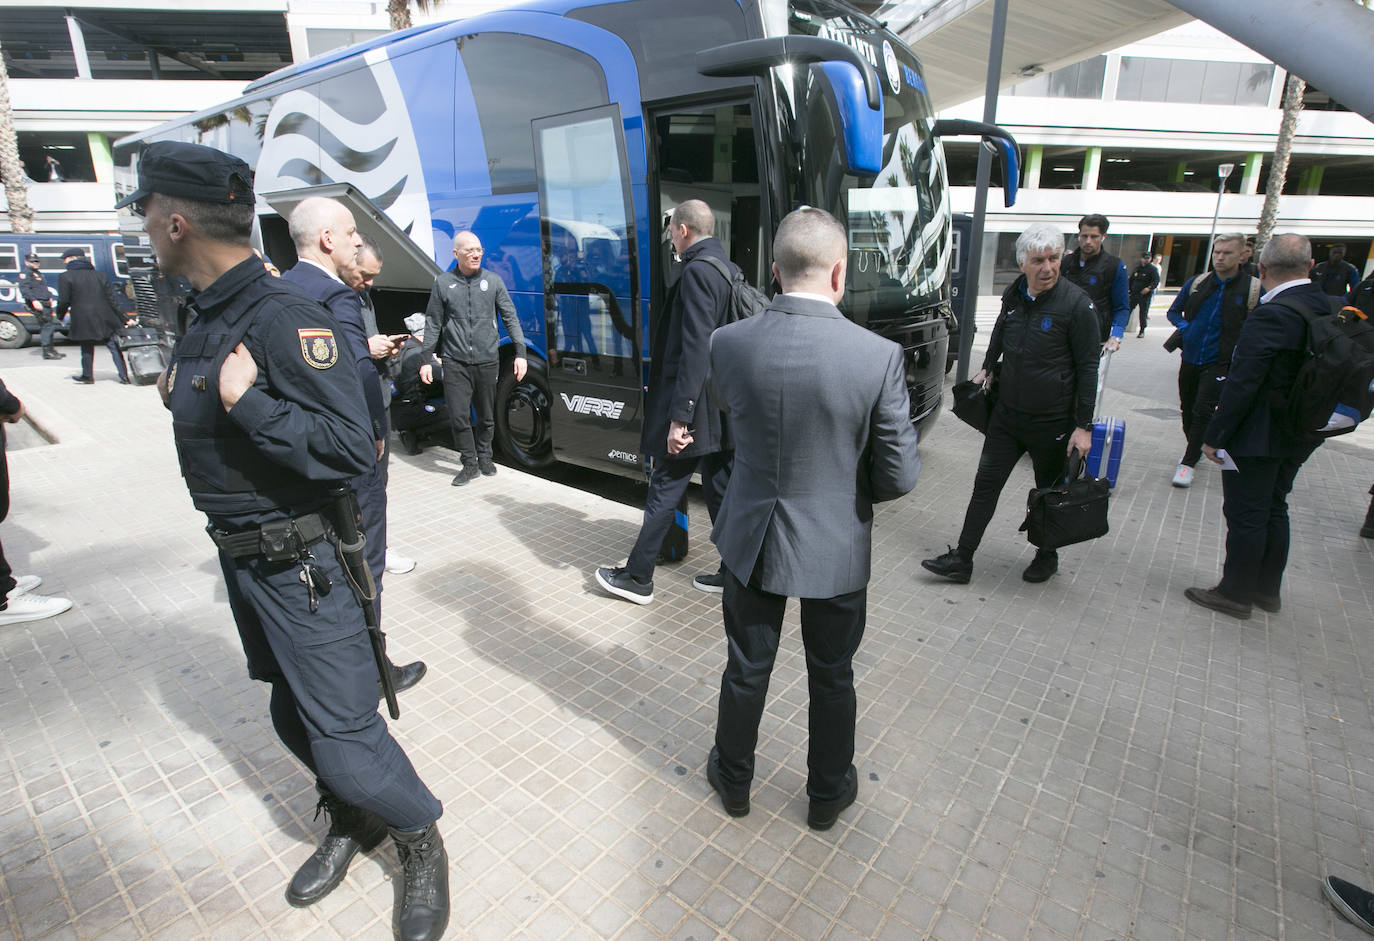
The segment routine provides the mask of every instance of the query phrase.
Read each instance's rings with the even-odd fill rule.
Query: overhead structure
[[[1010,3],[1000,75],[1004,87],[1189,22],[1192,16],[1165,0],[1067,0],[1051,5],[1021,1]],[[872,15],[885,21],[913,47],[922,63],[929,92],[937,111],[984,95],[989,38],[993,29],[993,0],[896,0],[875,5]],[[1247,12],[1253,13],[1253,4],[1246,5]]]

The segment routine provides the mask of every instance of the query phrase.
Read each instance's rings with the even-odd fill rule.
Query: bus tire
[[[24,347],[30,339],[30,332],[16,317],[7,313],[0,313],[0,348],[7,349],[18,349]]]
[[[551,414],[551,399],[543,361],[529,356],[525,379],[516,382],[511,359],[503,359],[499,368],[502,374],[497,386],[495,410],[495,444],[515,466],[528,470],[543,470],[553,465]]]

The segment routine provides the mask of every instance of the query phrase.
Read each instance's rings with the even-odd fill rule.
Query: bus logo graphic
[[[638,455],[617,449],[613,449],[608,452],[607,457],[613,460],[617,460],[634,464],[639,464]]]
[[[895,52],[889,40],[884,40],[882,46],[884,64],[888,80],[893,94],[899,94],[901,90],[901,73]]]
[[[566,393],[559,393],[566,408],[573,413],[598,416],[613,419],[620,419],[624,407],[624,402],[587,396],[580,394],[569,397]]]

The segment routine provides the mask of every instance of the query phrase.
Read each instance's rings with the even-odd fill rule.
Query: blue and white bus
[[[935,122],[917,59],[883,24],[836,0],[543,0],[459,21],[424,24],[287,67],[248,86],[242,98],[118,142],[115,185],[121,196],[135,186],[137,154],[147,142],[171,139],[200,142],[235,153],[255,167],[262,247],[282,269],[295,261],[283,218],[302,197],[318,193],[349,201],[361,229],[378,238],[386,258],[376,294],[382,329],[395,331],[402,317],[422,308],[435,275],[452,265],[451,237],[470,228],[487,248],[484,264],[504,277],[520,316],[532,367],[521,384],[504,368],[497,409],[497,444],[517,463],[532,468],[557,460],[623,473],[641,473],[640,426],[651,339],[674,263],[663,220],[682,200],[702,198],[715,210],[718,237],[749,279],[767,289],[772,234],[782,216],[802,204],[826,208],[847,225],[851,251],[844,313],[906,348],[913,422],[930,423],[939,411],[948,340],[951,215],[940,132],[981,134],[1001,148],[1008,196],[1017,177],[1015,143],[996,127]]]

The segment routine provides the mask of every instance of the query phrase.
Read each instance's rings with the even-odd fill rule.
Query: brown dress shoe
[[[1251,604],[1236,602],[1219,593],[1216,588],[1203,588],[1191,587],[1185,590],[1185,596],[1195,604],[1223,613],[1241,620],[1245,620],[1251,617],[1252,608]]]

